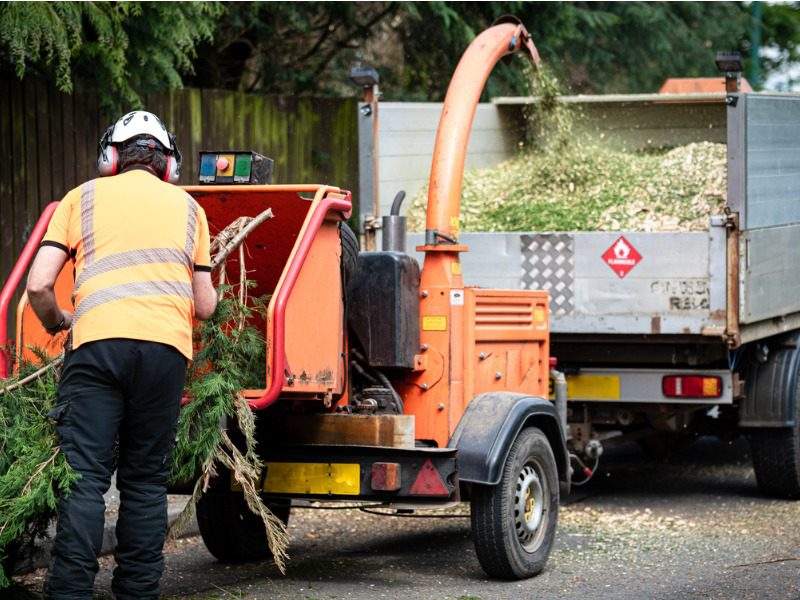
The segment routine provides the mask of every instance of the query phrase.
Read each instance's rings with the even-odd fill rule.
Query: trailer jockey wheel
[[[217,493],[209,492],[200,497],[197,508],[197,521],[201,536],[208,551],[222,563],[238,563],[271,559],[271,554],[263,521],[249,509],[242,493]],[[290,513],[290,504],[288,500],[283,501],[265,500],[266,505],[274,515],[287,525]]]
[[[472,490],[471,517],[475,547],[480,564],[489,576],[510,579],[521,579],[537,575],[544,567],[555,537],[559,496],[559,486],[555,459],[547,438],[539,429],[531,427],[521,430],[510,451],[499,482],[495,485],[474,485]]]

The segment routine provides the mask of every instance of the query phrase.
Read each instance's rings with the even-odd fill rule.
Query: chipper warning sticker
[[[634,247],[621,235],[617,240],[601,257],[620,278],[624,278],[643,258]]]

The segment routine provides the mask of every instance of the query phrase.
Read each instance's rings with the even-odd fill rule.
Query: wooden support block
[[[410,448],[414,448],[414,415],[364,415],[342,414],[323,414],[321,415],[293,415],[286,417],[282,441],[288,443],[327,445],[356,445]]]

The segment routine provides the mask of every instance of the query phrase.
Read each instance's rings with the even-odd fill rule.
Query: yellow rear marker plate
[[[595,375],[566,375],[568,400],[619,400],[621,396],[620,387],[620,376]],[[554,400],[554,388],[553,381],[551,378],[550,383],[550,398]]]
[[[360,495],[360,464],[319,463],[267,462],[265,466],[265,475],[262,488],[264,492],[281,493],[347,495]]]

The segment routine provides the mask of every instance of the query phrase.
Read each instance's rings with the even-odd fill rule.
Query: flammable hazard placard
[[[636,249],[621,235],[601,257],[608,265],[620,278],[624,278],[643,258]]]

